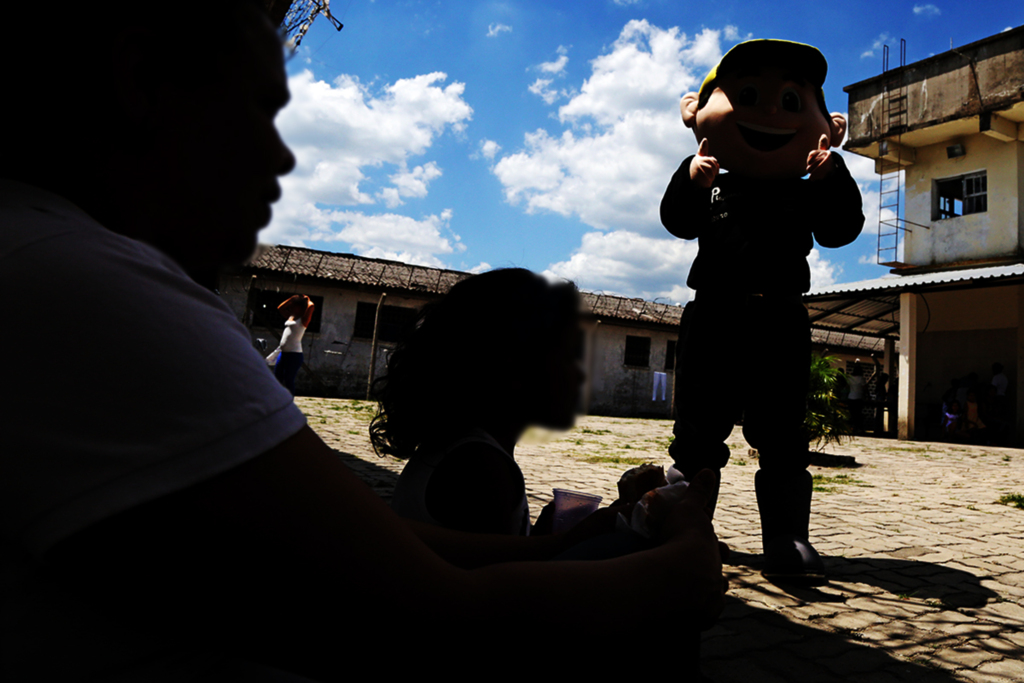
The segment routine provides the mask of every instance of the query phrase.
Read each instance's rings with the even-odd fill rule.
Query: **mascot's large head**
[[[709,73],[698,92],[686,93],[680,107],[684,124],[694,130],[698,143],[707,138],[707,154],[716,158],[723,169],[750,177],[772,179],[799,178],[806,173],[808,154],[818,148],[821,136],[826,135],[831,146],[841,145],[846,129],[846,119],[840,114],[828,114],[822,90],[827,71],[827,63],[820,51],[810,45],[780,40],[752,40],[735,45]]]

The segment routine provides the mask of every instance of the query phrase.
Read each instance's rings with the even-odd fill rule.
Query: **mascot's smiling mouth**
[[[759,151],[769,152],[779,149],[791,140],[795,135],[797,131],[793,129],[778,129],[751,123],[737,122],[741,135],[749,146]]]

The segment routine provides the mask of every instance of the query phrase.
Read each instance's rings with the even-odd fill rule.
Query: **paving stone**
[[[1024,662],[1018,659],[1016,660],[1008,658],[997,661],[991,662],[986,662],[977,667],[978,671],[985,674],[999,676],[1004,676],[1006,681],[1020,681],[1024,680]]]
[[[985,662],[998,659],[999,655],[987,650],[972,646],[937,650],[933,656],[935,660],[949,666],[943,668],[966,668],[973,669]]]
[[[811,535],[828,568],[831,583],[816,589],[772,586],[761,575],[760,523],[753,487],[755,467],[729,466],[724,469],[715,526],[720,537],[735,551],[726,571],[734,590],[717,625],[703,635],[702,658],[704,671],[719,683],[832,682],[1001,683],[1024,682],[1024,556],[1024,513],[992,503],[1001,492],[1018,490],[1024,478],[1024,451],[962,445],[928,444],[928,459],[910,450],[921,445],[857,437],[831,455],[852,455],[865,466],[849,472],[869,486],[837,486],[835,493],[816,493],[812,504]],[[537,515],[555,486],[599,493],[609,503],[616,495],[616,481],[627,466],[583,461],[582,456],[629,452],[662,464],[669,463],[662,446],[671,435],[671,422],[586,416],[572,433],[525,439],[515,450],[526,480],[532,514]],[[313,427],[358,475],[386,500],[403,462],[374,456],[369,443],[366,422],[350,410],[330,410],[348,401],[298,398]],[[747,448],[738,428],[728,442]],[[814,472],[834,474],[834,469],[812,468]]]
[[[819,660],[820,664],[830,669],[837,674],[864,673],[881,670],[891,663],[891,657],[883,651],[863,647],[842,654],[837,657]]]

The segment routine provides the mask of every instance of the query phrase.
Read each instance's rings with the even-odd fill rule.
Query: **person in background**
[[[312,319],[315,306],[307,295],[292,295],[278,306],[278,312],[286,319],[280,343],[268,357],[266,361],[275,363],[275,376],[294,396],[295,390],[294,384],[297,373],[303,362],[302,339]]]

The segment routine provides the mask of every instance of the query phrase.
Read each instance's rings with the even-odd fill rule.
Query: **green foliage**
[[[837,392],[844,373],[835,364],[837,359],[833,356],[823,356],[813,352],[811,358],[809,387],[807,399],[807,410],[804,425],[804,429],[813,448],[820,451],[830,444],[840,445],[844,440],[852,437],[853,431],[848,410],[840,403]]]
[[[1013,506],[1019,509],[1024,509],[1024,495],[1015,493],[1002,495],[997,502],[1001,504]]]

